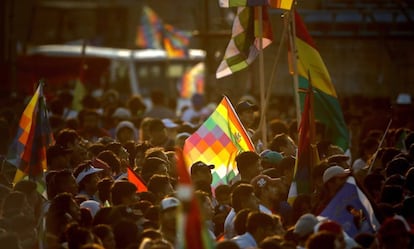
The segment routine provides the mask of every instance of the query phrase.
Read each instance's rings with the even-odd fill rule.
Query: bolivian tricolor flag
[[[318,51],[312,38],[309,34],[301,18],[297,12],[295,12],[295,23],[296,35],[294,38],[297,54],[297,64],[299,79],[299,89],[308,89],[309,81],[309,75],[312,75],[312,87],[314,91],[314,109],[315,119],[318,120],[324,124],[326,128],[325,138],[329,139],[331,143],[341,147],[345,152],[348,148],[348,138],[349,136],[335,88],[332,82],[328,71]],[[302,109],[303,110],[305,95],[304,91],[299,91]]]

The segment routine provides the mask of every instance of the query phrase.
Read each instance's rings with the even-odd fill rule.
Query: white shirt
[[[236,242],[240,249],[246,249],[257,248],[258,246],[253,236],[248,232],[247,232],[242,235],[237,236],[232,239],[232,241]]]

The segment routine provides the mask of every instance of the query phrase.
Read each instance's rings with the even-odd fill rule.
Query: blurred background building
[[[206,91],[209,96],[220,96],[224,93],[232,97],[248,93],[258,95],[258,78],[257,61],[249,69],[219,80],[215,79],[215,72],[230,38],[230,31],[235,9],[220,9],[216,0],[147,0],[83,0],[73,1],[47,0],[2,0],[0,4],[1,17],[0,64],[2,87],[1,95],[19,94],[17,86],[26,82],[19,82],[19,58],[31,47],[44,44],[81,44],[85,40],[90,45],[119,48],[136,49],[135,40],[143,6],[150,6],[164,22],[182,30],[192,31],[193,36],[190,47],[206,50]],[[327,66],[339,96],[343,100],[357,96],[388,99],[394,101],[401,92],[414,95],[414,2],[410,0],[324,0],[307,1],[298,1],[297,8],[309,30]],[[289,99],[293,94],[292,80],[288,71],[287,48],[281,54],[272,84],[272,94]],[[283,28],[280,10],[270,10],[275,42],[264,51],[265,63],[265,81],[269,82],[279,44]]]

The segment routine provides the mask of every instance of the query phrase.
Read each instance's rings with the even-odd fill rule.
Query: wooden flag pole
[[[265,95],[264,72],[264,68],[263,45],[263,8],[264,7],[261,6],[257,7],[258,11],[258,35],[259,41],[258,39],[259,51],[259,73],[260,95],[260,103],[261,116],[259,124],[259,129],[261,129],[262,141],[264,148],[268,147],[267,146],[267,138],[266,115],[266,105]]]
[[[296,115],[298,128],[301,120],[301,112],[299,94],[299,82],[298,77],[297,56],[297,51],[295,41],[296,34],[295,23],[295,15],[293,7],[292,8],[291,12],[293,15],[291,19],[290,18],[291,22],[289,36],[289,41],[291,49],[291,56],[292,64],[293,76],[294,90],[294,94],[296,109]]]

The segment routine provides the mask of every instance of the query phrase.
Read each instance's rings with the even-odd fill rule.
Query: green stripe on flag
[[[325,125],[325,138],[329,139],[331,143],[341,147],[345,152],[348,148],[349,136],[345,121],[342,112],[340,104],[337,98],[325,93],[318,89],[314,88],[314,109],[315,119],[321,122]],[[309,82],[306,78],[299,76],[299,89],[308,89]],[[301,110],[303,110],[303,105],[306,94],[307,93],[299,92],[301,105]]]

